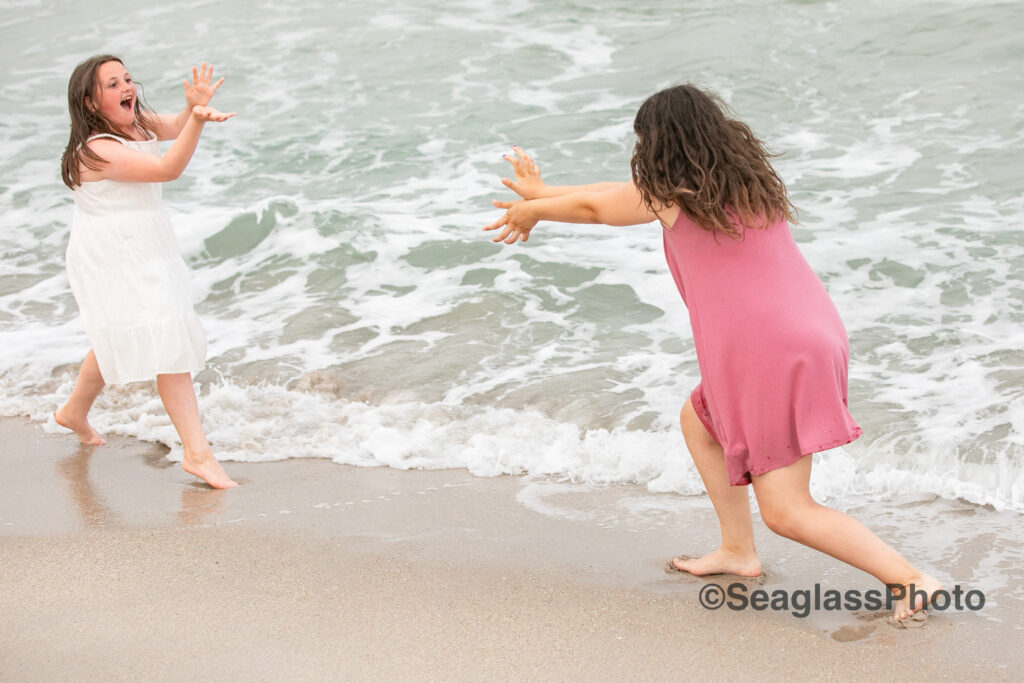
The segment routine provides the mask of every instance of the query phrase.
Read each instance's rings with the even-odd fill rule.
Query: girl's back
[[[805,336],[830,332],[845,345],[846,335],[835,308],[822,283],[798,249],[787,222],[780,219],[766,229],[747,229],[739,239],[702,229],[681,212],[675,225],[663,232],[664,247],[669,269],[693,317],[704,326],[729,325],[732,333],[750,341],[755,339],[781,341],[795,334]]]
[[[765,228],[745,230],[739,239],[703,228],[681,213],[673,227],[663,231],[667,263],[689,311],[702,381],[693,396],[695,411],[723,447],[732,484],[748,483],[750,474],[760,474],[807,455],[855,440],[862,433],[846,409],[848,346],[845,328],[822,283],[801,254],[784,219]]]

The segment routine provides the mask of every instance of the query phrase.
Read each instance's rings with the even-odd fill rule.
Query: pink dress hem
[[[730,485],[748,485],[750,477],[789,465],[808,454],[850,443],[863,433],[847,410],[848,343],[845,328],[823,284],[800,253],[785,220],[763,229],[747,229],[740,240],[703,229],[681,213],[673,226],[663,232],[667,263],[689,313],[701,380],[691,395],[691,403],[701,423],[723,448]]]

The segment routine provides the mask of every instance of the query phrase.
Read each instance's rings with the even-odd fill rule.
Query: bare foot
[[[757,577],[761,575],[761,562],[755,553],[737,553],[720,548],[715,551],[697,559],[692,559],[679,557],[672,559],[672,564],[677,570],[697,576],[702,576],[716,574],[729,574],[747,577]]]
[[[65,405],[52,414],[58,425],[73,430],[84,445],[98,446],[106,444],[101,435],[94,429],[88,421],[85,415],[74,415]]]
[[[892,615],[894,620],[899,621],[906,619],[924,608],[930,603],[936,592],[942,589],[941,584],[933,577],[927,574],[921,574],[905,584],[905,596],[897,602]]]
[[[209,450],[204,453],[197,454],[186,451],[182,464],[184,471],[202,479],[212,487],[218,489],[226,489],[238,486],[226,473]]]

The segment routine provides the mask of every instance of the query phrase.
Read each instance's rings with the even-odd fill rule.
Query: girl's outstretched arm
[[[534,160],[519,147],[513,146],[514,156],[502,155],[513,167],[515,179],[501,178],[501,182],[525,199],[549,198],[577,192],[601,192],[617,188],[624,184],[617,182],[602,182],[584,185],[564,186],[555,186],[547,185],[541,178],[541,174]]]
[[[184,109],[176,115],[158,115],[156,133],[159,140],[172,140],[178,136],[188,122],[194,107],[208,105],[214,94],[224,81],[223,77],[212,84],[213,66],[202,62],[199,70],[192,66],[192,83],[183,78],[186,103]]]
[[[172,145],[161,158],[128,147],[110,138],[98,138],[87,144],[107,162],[97,171],[83,170],[82,179],[86,181],[105,179],[127,182],[166,182],[178,178],[186,167],[196,149],[203,126],[208,121],[225,121],[236,113],[222,113],[210,107],[197,105],[193,109],[188,120]]]
[[[596,192],[590,191],[568,193],[560,196],[510,202],[493,201],[494,206],[508,210],[503,216],[482,230],[489,231],[505,227],[492,241],[511,244],[518,240],[526,242],[533,227],[541,220],[575,223],[603,224],[618,226],[645,224],[658,219],[657,215],[647,208],[633,182],[615,183],[611,189]]]

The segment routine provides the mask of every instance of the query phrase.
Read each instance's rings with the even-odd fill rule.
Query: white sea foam
[[[907,51],[890,35],[914,9],[889,3],[764,5],[738,19],[711,5],[685,5],[671,12],[615,2],[581,21],[577,9],[545,5],[545,27],[534,22],[538,4],[478,1],[452,7],[336,5],[202,4],[208,34],[193,36],[191,21],[159,8],[98,23],[76,4],[5,3],[22,17],[0,54],[18,68],[0,108],[0,208],[4,215],[0,269],[0,412],[45,418],[70,389],[71,369],[88,349],[62,267],[71,197],[59,180],[57,162],[66,140],[65,86],[72,66],[89,53],[121,50],[158,110],[178,111],[186,58],[209,59],[228,78],[214,103],[240,116],[208,129],[184,177],[164,190],[209,338],[209,369],[199,375],[205,421],[218,451],[237,459],[320,457],[367,466],[463,467],[482,475],[521,471],[592,483],[640,481],[654,491],[697,492],[701,488],[679,438],[675,415],[699,377],[685,310],[664,265],[658,225],[617,228],[541,224],[527,245],[496,247],[478,229],[498,216],[488,199],[512,196],[496,179],[511,172],[501,157],[513,142],[532,151],[553,184],[627,178],[632,116],[638,103],[656,87],[692,79],[716,88],[781,156],[776,163],[802,213],[794,234],[835,300],[851,338],[851,407],[867,434],[814,466],[817,495],[921,491],[1024,510],[1023,222],[1024,200],[1005,151],[1024,142],[1004,104],[1024,86],[1001,40],[965,41],[956,25],[907,33]],[[150,387],[108,388],[94,414],[101,429],[174,444],[174,435]],[[946,47],[978,53],[955,73],[916,59]],[[978,9],[989,34],[1005,24],[1002,7]],[[716,51],[739,36],[750,37],[729,60]],[[59,54],[39,51],[40,36],[66,46]]]

